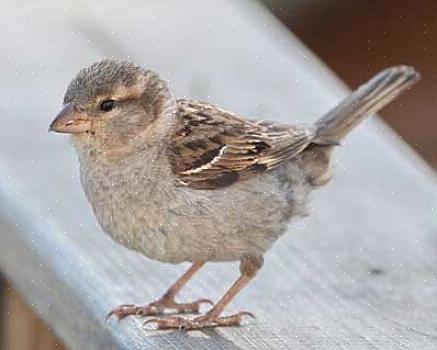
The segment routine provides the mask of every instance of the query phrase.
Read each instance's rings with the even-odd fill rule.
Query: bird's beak
[[[50,125],[49,130],[60,133],[65,133],[76,134],[80,133],[89,132],[91,127],[91,123],[89,115],[85,111],[81,106],[74,102],[71,102],[66,104]]]

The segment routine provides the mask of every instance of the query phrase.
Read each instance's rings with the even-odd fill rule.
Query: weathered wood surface
[[[51,0],[36,2],[0,3],[1,76],[0,179],[0,213],[3,226],[0,236],[0,268],[36,311],[71,349],[437,349],[437,218],[436,175],[388,129],[376,120],[369,121],[346,140],[338,155],[334,179],[330,185],[314,194],[314,215],[294,225],[267,256],[265,267],[254,282],[243,292],[228,311],[245,308],[258,314],[257,321],[245,327],[186,333],[177,331],[161,332],[143,330],[141,320],[132,318],[121,322],[104,323],[105,312],[122,302],[144,303],[157,297],[186,266],[170,266],[147,260],[117,245],[101,233],[79,186],[77,160],[65,137],[46,133],[47,126],[58,109],[67,82],[80,67],[100,58],[110,56],[129,58],[159,71],[168,78],[177,95],[205,99],[245,115],[278,119],[284,122],[312,121],[345,96],[345,90],[330,72],[266,11],[253,2],[224,0],[104,2],[98,5],[85,1],[65,4]],[[209,297],[217,300],[237,275],[237,264],[208,264],[185,290],[182,298]]]

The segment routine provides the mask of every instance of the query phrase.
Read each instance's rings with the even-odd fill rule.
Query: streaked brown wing
[[[285,161],[291,158],[303,150],[315,136],[315,128],[307,126],[284,126],[257,121],[246,120],[232,113],[203,102],[187,100],[178,100],[178,123],[171,147],[170,154],[173,170],[182,184],[198,189],[214,189],[228,186],[238,181],[249,177],[255,174],[273,169]]]

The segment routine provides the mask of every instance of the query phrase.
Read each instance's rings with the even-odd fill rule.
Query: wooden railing
[[[236,300],[231,308],[251,310],[258,319],[244,327],[192,333],[145,331],[141,319],[105,322],[106,313],[120,303],[143,303],[156,298],[185,267],[165,265],[148,260],[117,245],[101,232],[79,186],[77,160],[65,137],[47,134],[47,127],[60,105],[65,86],[79,68],[103,57],[128,58],[161,72],[168,79],[176,94],[206,100],[248,116],[278,119],[284,123],[311,122],[339,101],[347,91],[326,67],[264,9],[254,2],[222,0],[106,2],[100,5],[90,2],[66,6],[50,0],[6,10],[7,3],[0,6],[2,53],[0,151],[0,268],[12,284],[60,339],[71,349],[340,349],[433,349],[437,343],[437,332],[435,327],[437,246],[436,205],[436,176],[412,151],[378,120],[371,120],[350,136],[339,150],[334,179],[328,186],[314,194],[313,215],[294,225],[266,257],[265,267],[254,282]],[[207,297],[216,300],[237,275],[237,264],[209,264],[185,290],[184,298]]]

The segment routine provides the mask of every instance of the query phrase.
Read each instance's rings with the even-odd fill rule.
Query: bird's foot
[[[146,305],[139,306],[131,304],[127,304],[121,305],[110,312],[106,315],[106,320],[113,316],[120,320],[128,316],[138,316],[142,317],[151,316],[163,315],[168,311],[174,311],[177,313],[199,313],[199,311],[201,304],[208,304],[213,305],[212,301],[208,299],[200,299],[196,301],[189,303],[178,303],[173,300],[166,299],[162,299]]]
[[[161,330],[170,329],[196,330],[198,329],[216,327],[240,326],[243,317],[248,316],[252,318],[256,318],[253,314],[249,312],[240,312],[231,316],[219,317],[212,314],[208,314],[191,319],[186,318],[178,316],[171,316],[163,318],[155,318],[145,321],[144,324],[145,326],[149,324],[155,324],[157,329]]]

